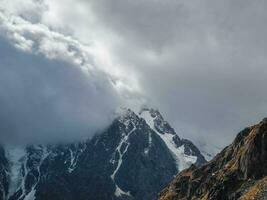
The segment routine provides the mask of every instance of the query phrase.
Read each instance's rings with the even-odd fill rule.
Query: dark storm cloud
[[[82,72],[80,68],[67,62],[54,60],[50,60],[41,55],[35,55],[18,50],[11,46],[8,42],[1,38],[0,42],[1,46],[0,51],[1,56],[0,71],[0,118],[1,142],[5,141],[22,143],[41,142],[51,142],[66,141],[83,138],[90,138],[97,130],[105,128],[113,118],[112,113],[116,107],[117,103],[115,94],[110,84],[102,74],[93,73],[88,76]]]

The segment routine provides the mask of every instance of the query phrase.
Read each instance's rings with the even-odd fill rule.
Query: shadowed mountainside
[[[33,145],[26,147],[8,147],[0,148],[0,200],[83,200],[87,199],[94,200],[154,200],[157,195],[174,176],[177,172],[189,167],[192,163],[198,166],[206,162],[204,157],[195,145],[188,140],[180,138],[173,128],[168,124],[157,110],[151,109],[144,109],[137,114],[128,109],[121,113],[105,131],[96,135],[91,139],[75,143],[56,145]]]

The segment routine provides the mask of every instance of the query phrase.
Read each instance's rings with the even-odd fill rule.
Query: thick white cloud
[[[70,35],[68,40],[75,41],[75,47],[79,46],[78,50],[74,50],[75,56],[68,52],[72,61],[76,59],[75,63],[92,63],[111,76],[114,83],[121,96],[127,99],[126,104],[132,101],[133,105],[146,101],[150,104],[159,108],[176,128],[181,136],[205,143],[210,141],[216,145],[224,145],[232,140],[238,130],[251,123],[255,122],[266,115],[267,109],[267,96],[265,92],[265,85],[267,74],[266,61],[267,41],[266,37],[267,31],[265,24],[267,19],[266,8],[266,1],[262,0],[253,1],[245,0],[232,1],[228,0],[222,2],[207,0],[202,1],[168,0],[163,1],[155,0],[118,0],[114,1],[106,0],[65,0],[64,2],[56,0],[45,0],[43,1],[36,1],[31,5],[27,5],[27,11],[22,12],[17,8],[8,9],[34,24],[33,26],[44,26],[54,33],[61,35]],[[39,51],[48,57],[65,57],[59,54],[69,48],[65,44],[73,43],[54,36],[55,40],[43,37],[42,45],[39,39]],[[26,50],[34,48],[36,41],[19,33],[13,40],[17,45],[21,43],[21,48]],[[90,61],[82,61],[88,60],[88,56],[84,57],[82,52],[89,53]],[[30,9],[39,10],[38,15]],[[86,44],[84,48],[82,44]]]
[[[16,10],[2,10],[0,13],[0,29],[1,37],[0,41],[1,45],[0,49],[1,55],[0,72],[0,119],[1,141],[30,143],[33,142],[50,142],[67,141],[84,138],[89,138],[98,131],[107,127],[115,117],[115,112],[121,100],[110,76],[97,67],[94,62],[91,47],[82,45],[79,41],[71,37],[55,31],[44,24],[39,23],[35,23],[27,19]]]

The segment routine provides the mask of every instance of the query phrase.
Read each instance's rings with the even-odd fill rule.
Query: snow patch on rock
[[[140,112],[140,117],[142,117],[150,127],[156,134],[160,136],[160,137],[164,142],[172,154],[176,162],[176,166],[179,171],[189,167],[189,166],[197,161],[197,157],[196,156],[192,156],[186,155],[184,149],[184,145],[177,147],[176,143],[175,145],[174,138],[176,136],[170,133],[161,133],[156,130],[154,121],[156,118],[156,116],[154,117],[153,118],[149,110],[142,110],[144,111]],[[145,150],[145,154],[146,153],[149,151]]]
[[[119,155],[118,163],[116,168],[111,176],[111,180],[112,179],[114,183],[116,188],[115,192],[115,196],[119,197],[120,196],[125,195],[130,196],[130,192],[125,192],[117,185],[115,181],[115,177],[119,169],[120,168],[123,161],[123,157],[124,155],[127,151],[130,144],[128,141],[129,136],[136,130],[136,129],[135,125],[134,128],[127,134],[124,133],[123,137],[120,142],[118,146],[115,151],[114,155],[114,157],[117,151]],[[122,145],[125,144],[126,144],[126,146],[123,151],[121,151]],[[126,122],[127,126],[129,125],[128,121]],[[115,160],[113,160],[112,163],[115,163]]]
[[[14,147],[12,146],[8,146],[10,147],[6,147],[6,151],[8,160],[10,165],[9,175],[10,179],[8,195],[9,197],[13,195],[18,189],[21,185],[23,180],[22,172],[21,170],[25,162],[26,156],[26,152],[24,147],[20,147],[18,146]]]

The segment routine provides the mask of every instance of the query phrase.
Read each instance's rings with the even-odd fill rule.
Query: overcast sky
[[[198,1],[176,0],[36,0],[0,0],[0,51],[1,55],[0,72],[0,129],[7,135],[20,133],[20,137],[31,140],[33,135],[43,138],[64,137],[66,133],[70,137],[82,136],[84,132],[92,133],[106,126],[112,119],[114,110],[120,106],[136,107],[145,104],[159,109],[181,137],[188,138],[200,145],[207,143],[221,147],[231,142],[237,132],[267,116],[267,53],[267,2],[263,0],[225,0],[221,1],[207,0]]]

